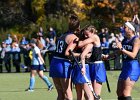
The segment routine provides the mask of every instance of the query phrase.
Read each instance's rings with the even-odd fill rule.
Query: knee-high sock
[[[52,85],[48,78],[46,78],[48,77],[44,75],[42,78],[44,80],[48,87]]]
[[[32,89],[34,88],[35,82],[35,77],[31,77],[30,80],[30,84],[29,88]]]
[[[119,100],[123,100],[123,96],[119,96],[118,99]]]
[[[123,97],[125,96],[121,96],[117,98],[119,99],[117,100],[132,100],[131,96]]]
[[[123,100],[132,100],[131,96],[126,96],[128,97],[123,97]]]

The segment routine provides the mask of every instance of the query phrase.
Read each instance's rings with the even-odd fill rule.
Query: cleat
[[[48,87],[48,91],[51,91],[53,89],[53,85],[51,85]]]
[[[35,90],[29,88],[24,91],[32,92]]]

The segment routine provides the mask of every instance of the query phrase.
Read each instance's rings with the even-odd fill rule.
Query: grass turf
[[[0,74],[0,100],[56,100],[57,96],[56,89],[54,89],[51,91],[47,91],[47,87],[45,83],[37,76],[36,78],[35,91],[33,92],[25,92],[25,89],[27,89],[29,84],[29,78],[30,74],[28,73],[4,73]],[[107,88],[106,83],[103,84],[102,93],[101,97],[102,97],[103,100],[117,100],[116,91],[117,79],[120,72],[121,71],[108,71],[107,73],[108,77],[109,85],[110,83],[111,93],[108,92]],[[135,85],[134,90],[133,88],[132,94],[133,100],[140,100],[140,82],[138,81]],[[76,95],[75,90],[73,87],[73,92],[74,100],[76,100]],[[48,74],[46,71],[45,74],[46,75],[48,76]],[[50,77],[50,79],[52,83],[52,79]]]

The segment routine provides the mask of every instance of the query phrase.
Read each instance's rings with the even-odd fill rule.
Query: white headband
[[[126,22],[125,25],[131,29],[131,30],[135,32],[135,28],[134,27],[130,22]]]

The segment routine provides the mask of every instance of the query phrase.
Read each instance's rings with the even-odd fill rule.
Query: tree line
[[[134,13],[138,13],[139,15],[139,9],[140,1],[138,0],[38,0],[1,0],[0,3],[0,31],[1,33],[6,32],[16,32],[26,34],[34,32],[32,31],[37,31],[38,27],[43,27],[43,28],[47,33],[47,29],[51,26],[54,27],[57,31],[57,33],[61,33],[66,31],[67,29],[67,18],[70,14],[74,13],[78,15],[81,21],[81,25],[83,26],[90,23],[94,24],[99,30],[102,27],[108,27],[112,29],[121,25],[127,19],[131,19]]]

